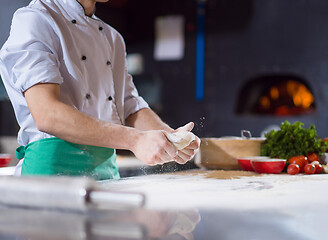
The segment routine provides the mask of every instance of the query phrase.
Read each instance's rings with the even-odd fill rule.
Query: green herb
[[[313,124],[312,123],[308,129],[303,128],[304,124],[300,122],[296,122],[291,125],[287,120],[281,124],[279,131],[272,130],[265,134],[266,139],[261,148],[261,156],[268,156],[274,158],[288,159],[293,156],[306,155],[311,152],[315,152],[321,157],[328,148],[328,144],[319,138]]]

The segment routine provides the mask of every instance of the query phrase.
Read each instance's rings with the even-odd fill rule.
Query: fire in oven
[[[291,75],[267,75],[265,76],[261,76],[251,79],[245,83],[240,92],[236,111],[238,114],[255,115],[291,116],[296,115],[296,116],[310,114],[314,113],[316,109],[316,103],[314,94],[303,78]]]

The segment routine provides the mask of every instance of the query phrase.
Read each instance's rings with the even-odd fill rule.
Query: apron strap
[[[24,146],[21,146],[17,148],[16,151],[16,158],[19,160],[23,159],[25,155],[25,150]]]

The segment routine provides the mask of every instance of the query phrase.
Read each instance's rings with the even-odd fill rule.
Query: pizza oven
[[[305,127],[314,124],[320,137],[328,137],[328,49],[327,45],[328,31],[323,24],[328,22],[328,2],[324,1],[290,0],[283,1],[267,0],[227,1],[207,1],[206,17],[205,80],[204,101],[196,102],[194,106],[200,106],[199,118],[194,117],[198,123],[198,131],[207,137],[228,136],[239,136],[242,129],[250,130],[253,136],[260,136],[270,129],[276,128],[286,120],[292,122],[299,121],[304,123]],[[201,115],[206,118],[200,120]]]
[[[274,116],[280,116],[285,117],[296,116],[300,117],[304,115],[314,114],[316,110],[316,105],[315,96],[305,80],[299,77],[294,76],[274,75],[269,76],[260,76],[246,82],[238,95],[236,114]]]

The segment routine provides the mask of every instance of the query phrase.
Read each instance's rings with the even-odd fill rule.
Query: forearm
[[[60,101],[60,87],[56,84],[38,84],[25,91],[24,93],[27,104],[37,127],[40,131],[48,133],[62,139],[73,143],[128,150],[132,151],[137,158],[150,165],[159,164],[171,161],[174,159],[180,163],[184,163],[190,159],[194,152],[192,147],[189,154],[184,153],[178,156],[175,146],[168,140],[164,131],[174,131],[166,124],[150,109],[143,109],[130,116],[126,119],[127,126],[113,124],[98,120]],[[189,132],[192,128],[193,124],[189,124],[183,127]]]
[[[60,93],[58,84],[37,84],[24,93],[27,103],[36,125],[39,130],[55,136],[64,140],[75,143],[105,147],[131,150],[139,136],[143,133],[135,129],[119,125],[112,124],[98,120],[60,101],[59,98]]]
[[[150,109],[146,108],[144,108],[129,116],[126,120],[126,126],[132,127],[141,130],[163,130],[171,132],[173,129],[169,127],[166,123],[164,123],[156,113]]]
[[[107,122],[96,119],[73,108],[61,102],[56,102],[47,115],[42,119],[43,123],[41,123],[39,129],[50,134],[62,139],[73,143],[106,147],[120,149],[132,149],[135,140],[141,132],[132,128],[116,124],[107,123]]]

